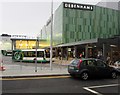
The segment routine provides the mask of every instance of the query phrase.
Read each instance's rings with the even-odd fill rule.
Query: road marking
[[[118,86],[120,84],[112,84],[110,85],[106,85],[96,86],[92,86],[88,88],[97,88],[108,87],[114,86]]]
[[[120,84],[113,84],[109,85],[104,85],[96,86],[84,87],[82,88],[88,91],[97,95],[104,95],[94,90],[91,89],[94,88],[102,88],[107,87],[116,86],[120,85]]]
[[[46,77],[33,77],[21,78],[4,78],[0,79],[1,80],[25,80],[38,79],[46,79],[59,78],[69,78],[71,76],[50,76]]]
[[[90,89],[86,87],[83,87],[84,89],[97,95],[103,95],[101,94],[100,93]]]

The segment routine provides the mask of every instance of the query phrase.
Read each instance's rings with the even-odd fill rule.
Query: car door
[[[95,65],[95,60],[87,60],[87,68],[90,74],[90,75],[95,76],[96,76],[97,72],[97,69]]]
[[[98,75],[99,76],[108,76],[110,74],[110,70],[107,65],[107,64],[100,60],[96,60],[96,64]]]

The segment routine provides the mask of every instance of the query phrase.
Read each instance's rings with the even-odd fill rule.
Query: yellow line
[[[47,77],[33,77],[21,78],[1,78],[0,80],[25,80],[38,79],[45,79],[58,78],[69,78],[71,76],[50,76],[52,77],[49,76]]]

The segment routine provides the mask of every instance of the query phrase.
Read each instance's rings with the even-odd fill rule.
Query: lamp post
[[[53,0],[52,0],[51,5],[51,30],[50,43],[50,68],[52,71],[52,49],[53,47],[52,48],[53,43],[52,39],[53,41],[52,37],[53,39]]]
[[[38,43],[38,36],[36,39],[36,46],[35,59],[35,72],[37,72],[37,55]]]

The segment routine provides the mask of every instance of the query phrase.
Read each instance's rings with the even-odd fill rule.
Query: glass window
[[[83,66],[87,66],[88,65],[87,60],[84,60],[82,63]]]
[[[48,50],[45,51],[46,57],[46,58],[50,58],[50,51]]]
[[[23,52],[24,56],[25,57],[36,57],[36,51],[25,51]],[[37,53],[37,57],[44,57],[44,52],[42,51],[38,51]]]
[[[44,51],[38,51],[37,53],[37,57],[44,57]]]
[[[105,63],[102,61],[98,60],[96,65],[99,67],[106,67]]]
[[[24,56],[25,57],[35,57],[35,52],[33,51],[25,51],[23,52]]]
[[[76,65],[81,61],[77,60],[73,60],[72,59],[71,64]]]
[[[94,60],[88,60],[87,63],[88,66],[95,66],[95,64]]]

